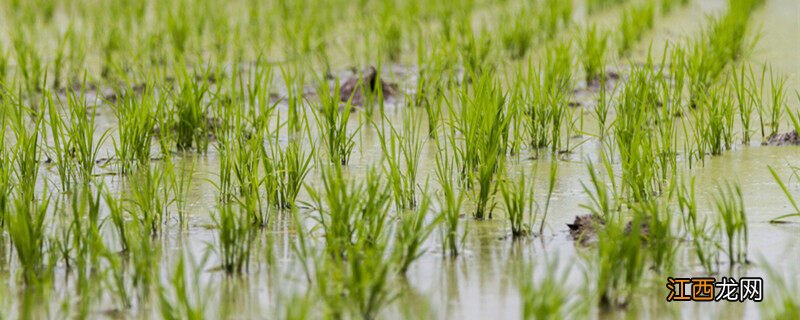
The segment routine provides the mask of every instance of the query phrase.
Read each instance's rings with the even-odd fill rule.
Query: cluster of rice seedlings
[[[348,97],[347,103],[340,105],[339,84],[337,81],[332,91],[327,82],[322,82],[321,87],[318,91],[320,94],[319,117],[315,114],[315,118],[320,128],[321,139],[326,148],[329,160],[333,163],[344,165],[348,165],[352,151],[355,147],[355,137],[361,127],[352,132],[348,132],[348,124],[352,109],[350,102],[353,97]]]
[[[748,73],[743,65],[738,73],[736,68],[732,66],[731,79],[733,92],[732,93],[735,98],[738,113],[742,132],[742,143],[746,145],[750,143],[750,138],[752,133],[751,122],[753,112],[760,104],[755,101],[753,92],[756,91],[752,86],[755,82],[753,71],[751,66]]]
[[[480,77],[486,72],[493,70],[494,66],[491,60],[492,38],[483,33],[476,34],[472,29],[468,21],[462,33],[463,35],[458,45],[458,51],[461,57],[461,63],[466,71],[464,80],[468,83],[475,77]]]
[[[611,7],[619,5],[626,2],[628,0],[587,0],[586,3],[589,14],[590,13],[600,10],[607,9]]]
[[[697,156],[702,160],[706,151],[713,155],[720,155],[723,151],[733,147],[733,135],[735,116],[734,104],[727,86],[720,88],[716,88],[709,89],[708,94],[697,106],[692,112],[695,127],[694,134],[697,142],[698,152]]]
[[[189,150],[193,148],[200,153],[205,153],[208,148],[211,130],[208,119],[206,103],[206,99],[209,92],[209,84],[206,76],[206,80],[200,82],[196,81],[189,75],[187,70],[179,71],[178,88],[174,89],[170,94],[170,103],[173,109],[170,113],[167,123],[162,124],[162,131],[175,129],[175,133],[176,145],[179,150]]]
[[[51,200],[47,193],[38,196],[39,199],[28,198],[23,194],[18,194],[14,201],[13,211],[6,214],[5,220],[6,230],[13,247],[22,270],[22,278],[26,284],[34,286],[42,282],[46,283],[52,275],[52,266],[47,262],[48,252],[45,219],[49,209]]]
[[[481,76],[471,88],[466,88],[460,94],[461,110],[457,112],[450,107],[451,111],[456,117],[454,126],[464,140],[462,149],[456,151],[464,158],[461,164],[461,177],[468,187],[473,187],[477,183],[476,210],[473,215],[477,219],[491,218],[494,207],[492,200],[496,188],[495,183],[496,178],[503,169],[509,135],[510,118],[507,114],[506,103],[506,96],[502,93],[498,83],[489,76]]]
[[[644,274],[648,252],[643,246],[642,227],[645,220],[641,214],[634,214],[630,224],[631,228],[627,231],[620,215],[613,216],[604,222],[604,227],[598,231],[597,249],[595,255],[597,278],[597,288],[599,296],[599,302],[601,306],[614,307],[625,305],[636,294]]]
[[[413,262],[424,254],[423,244],[438,225],[435,223],[428,223],[430,212],[430,199],[425,193],[419,206],[412,210],[405,212],[400,212],[400,220],[397,227],[396,234],[396,240],[394,252],[396,252],[397,258],[398,269],[400,273],[405,274]]]
[[[119,166],[120,173],[126,174],[131,172],[141,165],[149,165],[152,144],[155,133],[156,120],[155,112],[163,108],[163,104],[156,100],[153,92],[148,90],[139,98],[132,94],[125,94],[114,106],[114,112],[117,119],[118,134],[119,138],[114,140],[114,147]]]
[[[768,123],[770,131],[769,137],[776,135],[779,131],[780,123],[784,111],[787,107],[785,90],[786,78],[779,75],[774,75],[771,68],[770,70],[770,98],[769,121]]]
[[[700,100],[729,63],[741,57],[747,49],[748,44],[745,39],[749,18],[753,9],[764,0],[729,0],[729,10],[721,17],[712,18],[699,37],[694,40],[685,60],[690,87],[690,103],[694,106]]]
[[[507,217],[511,226],[512,236],[515,238],[527,235],[531,232],[534,221],[534,209],[533,188],[526,184],[525,174],[520,174],[517,183],[504,180],[500,188]]]
[[[646,32],[652,29],[654,25],[655,15],[655,7],[654,2],[647,2],[647,4],[630,7],[624,10],[621,19],[619,28],[620,32],[620,36],[617,47],[619,55],[624,56],[628,54],[633,47],[633,45],[641,40]]]
[[[217,236],[217,242],[215,248],[221,260],[221,269],[228,274],[240,274],[247,271],[249,265],[255,234],[251,221],[250,214],[247,210],[227,204],[223,204],[213,217],[214,225],[218,231]]]
[[[374,124],[379,138],[385,162],[384,171],[389,180],[397,208],[401,210],[406,209],[413,209],[417,204],[416,192],[418,171],[423,142],[421,133],[420,119],[412,109],[408,109],[403,119],[402,127],[400,131],[392,125],[390,120],[384,116],[385,125],[379,124]],[[388,133],[384,127],[388,125]]]
[[[659,157],[662,151],[659,145],[657,134],[654,127],[655,122],[658,117],[657,109],[658,99],[658,75],[649,69],[636,67],[633,71],[619,98],[617,106],[617,118],[613,125],[615,139],[619,152],[622,174],[622,186],[623,192],[633,199],[643,199],[651,197],[659,193],[668,177],[662,177],[660,168],[664,165]]]
[[[602,80],[604,73],[605,54],[607,49],[609,34],[607,31],[598,30],[597,26],[592,24],[584,30],[578,42],[580,50],[581,64],[583,68],[587,85],[594,81]],[[600,90],[604,89],[603,85]]]
[[[22,75],[22,79],[26,92],[30,93],[39,92],[45,87],[45,68],[42,64],[42,59],[39,52],[40,49],[32,41],[34,38],[27,36],[33,31],[25,28],[20,32],[16,32],[12,34],[12,40],[13,50],[15,54],[15,59],[18,71]]]
[[[676,5],[685,5],[689,3],[689,0],[661,0],[661,2],[660,11],[662,15],[666,15],[672,12]]]
[[[508,16],[501,19],[501,36],[502,44],[513,60],[523,58],[533,45],[548,40],[553,39],[560,30],[567,27],[570,23],[572,18],[572,3],[568,1],[546,0],[534,4],[530,6],[526,5],[521,9],[513,8],[514,13],[508,13]]]
[[[557,258],[546,262],[545,268],[533,268],[530,263],[526,263],[515,272],[519,275],[515,278],[522,280],[518,285],[518,290],[522,301],[521,308],[521,319],[545,319],[555,317],[567,318],[576,313],[576,309],[570,308],[574,304],[571,298],[571,291],[565,287],[571,267],[562,268]]]
[[[534,44],[535,35],[536,35],[534,27],[530,22],[535,17],[529,8],[509,13],[509,17],[501,19],[501,26],[507,26],[502,34],[501,38],[504,48],[508,52],[512,59],[518,59],[523,58]]]
[[[200,277],[208,256],[204,256],[199,262],[195,260],[191,253],[187,253],[181,252],[173,271],[168,278],[168,283],[159,283],[158,292],[158,299],[160,316],[166,319],[185,319],[198,320],[206,318],[205,312],[209,304],[209,297],[210,287],[205,287],[201,284]]]
[[[524,86],[527,90],[523,96],[523,102],[530,108],[526,112],[528,118],[527,123],[529,127],[530,141],[531,146],[535,148],[549,148],[552,153],[561,152],[562,140],[562,134],[569,115],[568,107],[571,78],[571,60],[568,45],[555,46],[547,53],[546,64],[539,69],[529,66],[528,73]]]
[[[169,189],[167,185],[167,176],[164,169],[157,165],[144,170],[140,169],[129,177],[131,189],[131,201],[134,207],[130,212],[141,228],[141,232],[146,232],[153,236],[160,234],[169,212],[167,207],[172,203],[169,193]]]
[[[722,186],[718,195],[714,200],[719,219],[722,225],[722,229],[727,245],[725,251],[727,254],[731,265],[738,263],[750,263],[747,259],[748,236],[747,217],[745,210],[741,188],[737,185],[726,184]]]
[[[454,164],[447,152],[446,145],[441,151],[436,154],[436,176],[440,186],[439,205],[442,223],[441,232],[442,243],[444,248],[443,252],[452,256],[458,255],[459,249],[463,243],[466,236],[466,231],[459,238],[460,213],[463,197],[461,190],[456,188],[454,181]]]
[[[719,229],[717,225],[713,224],[709,225],[708,218],[703,218],[702,222],[698,221],[698,207],[695,190],[695,178],[693,177],[688,185],[686,183],[682,183],[676,186],[677,190],[676,195],[681,213],[682,223],[684,231],[691,240],[695,255],[698,261],[707,273],[711,273],[715,271],[714,267],[718,262],[718,253]]]

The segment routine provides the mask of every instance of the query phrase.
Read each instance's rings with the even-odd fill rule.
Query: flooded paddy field
[[[800,81],[800,4],[790,0],[356,1],[174,1],[39,0],[0,2],[0,118],[4,129],[0,146],[0,319],[95,318],[130,319],[336,319],[741,318],[790,319],[800,318]]]

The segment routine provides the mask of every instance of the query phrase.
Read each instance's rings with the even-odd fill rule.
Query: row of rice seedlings
[[[536,42],[541,42],[552,39],[557,34],[559,30],[566,27],[570,24],[572,16],[572,3],[568,1],[547,0],[531,5],[525,5],[520,9],[515,8],[513,13],[507,13],[511,16],[501,18],[501,41],[505,49],[514,60],[523,58]]]
[[[693,107],[700,100],[729,63],[741,57],[752,43],[748,44],[745,39],[749,18],[752,10],[763,2],[763,0],[729,0],[729,9],[723,16],[710,19],[709,23],[695,40],[686,55],[685,61],[690,87],[690,102]]]
[[[398,210],[412,209],[417,205],[416,190],[418,188],[417,179],[420,158],[424,142],[421,133],[420,118],[416,114],[413,108],[406,110],[400,132],[384,114],[383,124],[374,124],[381,146],[385,162],[384,171],[389,180]],[[388,125],[388,133],[384,126]]]
[[[654,27],[655,13],[655,6],[654,2],[647,2],[646,4],[635,6],[631,6],[624,10],[621,19],[619,29],[620,30],[617,49],[620,56],[628,55],[634,44],[638,42],[643,38],[644,34]]]
[[[714,199],[715,207],[717,211],[719,220],[721,222],[723,234],[727,245],[725,251],[727,254],[731,265],[738,263],[749,263],[747,258],[748,244],[748,237],[747,216],[745,210],[743,197],[741,189],[738,185],[733,185],[729,183],[721,187],[719,193]]]

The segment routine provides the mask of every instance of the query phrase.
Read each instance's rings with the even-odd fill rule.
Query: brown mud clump
[[[792,131],[784,133],[772,135],[765,144],[772,146],[781,146],[800,145],[800,139],[798,139],[798,134],[796,130],[792,130]]]
[[[582,244],[587,244],[596,241],[597,237],[597,232],[604,223],[603,219],[598,216],[590,214],[577,216],[572,224],[568,224],[570,236],[575,240]]]
[[[359,74],[350,77],[344,81],[340,88],[340,98],[342,102],[346,102],[350,100],[352,105],[357,106],[362,106],[365,102],[365,96],[370,97],[377,94],[379,87],[384,98],[388,98],[392,97],[396,94],[398,89],[396,84],[385,81],[379,77],[375,66],[371,66]],[[365,94],[364,90],[369,91]]]

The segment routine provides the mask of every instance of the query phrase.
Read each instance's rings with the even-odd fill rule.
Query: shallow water
[[[581,183],[589,180],[585,160],[597,161],[600,144],[595,138],[584,136],[572,139],[571,143],[582,144],[559,161],[558,173],[544,234],[519,241],[510,240],[508,224],[498,209],[493,220],[475,221],[469,217],[470,201],[466,203],[463,220],[467,233],[463,254],[455,258],[443,257],[437,231],[425,242],[426,253],[412,265],[405,280],[391,285],[404,288],[403,293],[381,316],[388,318],[506,319],[520,317],[521,303],[513,270],[526,262],[532,262],[537,271],[532,277],[549,276],[543,264],[556,259],[561,262],[555,272],[570,275],[564,286],[576,300],[592,278],[590,267],[583,257],[594,249],[580,246],[570,239],[566,224],[572,222],[575,216],[587,212],[581,206],[590,200]],[[216,234],[212,227],[211,213],[215,211],[217,191],[212,184],[219,169],[218,153],[212,147],[207,155],[181,154],[177,156],[179,166],[188,167],[193,163],[195,172],[189,195],[188,229],[184,232],[174,231],[164,235],[161,262],[161,277],[165,280],[183,249],[198,258],[209,253],[209,259],[199,276],[199,287],[208,289],[210,315],[250,318],[273,318],[273,313],[291,307],[290,297],[306,288],[297,257],[290,246],[297,238],[288,214],[278,217],[276,225],[269,231],[275,243],[258,246],[261,251],[268,245],[274,250],[276,261],[272,266],[258,260],[241,279],[229,278],[215,268],[219,263],[217,254],[212,250]],[[764,276],[763,261],[782,274],[800,279],[800,223],[770,224],[769,219],[791,212],[790,205],[766,167],[775,167],[782,178],[792,174],[787,166],[800,166],[799,147],[768,147],[755,144],[751,146],[739,145],[720,156],[706,158],[706,162],[683,174],[696,178],[701,217],[713,217],[712,199],[720,182],[735,181],[741,185],[748,215],[750,238],[748,253],[753,264],[716,275]],[[585,315],[596,318],[660,317],[690,318],[756,318],[760,316],[758,303],[665,303],[667,276],[705,276],[686,245],[679,250],[675,273],[646,276],[642,291],[628,309],[605,312],[592,308]],[[799,88],[800,64],[796,55],[800,49],[800,4],[792,0],[769,1],[754,17],[766,30],[750,61],[767,61],[789,78],[789,92]],[[665,41],[679,41],[701,28],[702,17],[724,8],[724,1],[695,1],[687,8],[679,8],[665,19],[657,19],[656,29],[635,50],[633,62],[641,62],[646,55],[649,41],[654,42],[653,51],[657,58]],[[365,126],[358,135],[357,146],[347,173],[353,179],[363,179],[369,167],[381,161],[381,149],[374,128]],[[509,159],[509,172],[536,176],[535,195],[537,202],[542,203],[547,192],[547,175],[552,158],[533,159],[532,150],[524,150]],[[0,282],[11,287],[0,298],[9,310],[21,310],[25,297],[15,293],[23,290],[4,271]],[[429,139],[423,148],[419,181],[431,176],[430,190],[434,191],[435,145]],[[57,318],[62,298],[69,301],[69,283],[57,277],[54,298],[49,301],[49,316]],[[397,65],[388,70],[407,91],[414,80],[414,68]],[[122,177],[109,175],[102,178],[114,193],[127,193],[131,187]],[[398,124],[406,114],[401,101],[386,106],[389,120]],[[98,132],[113,130],[115,124],[111,113],[100,108]],[[92,316],[105,316],[111,298],[100,294]],[[585,113],[587,132],[596,126],[589,115],[591,104],[575,109],[575,114]],[[319,186],[319,171],[313,170],[306,181],[311,186]],[[156,315],[141,310],[121,317],[148,318]],[[595,18],[600,23],[613,23],[614,11]],[[356,127],[362,119],[363,112],[355,112],[350,127]],[[789,187],[794,194],[800,194],[800,186],[795,178]],[[107,140],[101,155],[111,156],[113,148]],[[56,173],[49,169],[44,175],[46,180],[57,181]],[[308,193],[302,191],[299,201],[309,201]],[[98,169],[98,173],[115,171],[111,167]],[[300,210],[304,215],[314,215],[310,210]],[[769,279],[764,298],[769,299]],[[23,311],[11,311],[10,316],[20,315]],[[796,99],[789,104],[797,108]],[[319,241],[319,233],[312,236]]]

